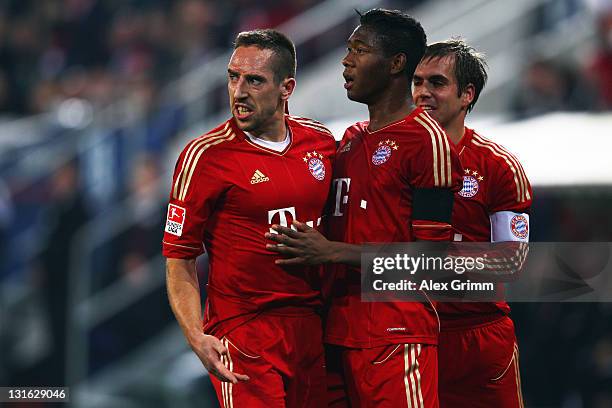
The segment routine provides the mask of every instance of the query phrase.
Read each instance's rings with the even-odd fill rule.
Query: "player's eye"
[[[228,76],[229,79],[233,81],[234,81],[238,79],[238,75],[233,73],[229,73]]]
[[[254,78],[250,78],[249,80],[250,84],[257,86],[263,83],[262,82],[260,79]]]

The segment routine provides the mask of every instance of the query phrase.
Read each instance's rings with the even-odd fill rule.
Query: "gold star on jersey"
[[[376,150],[372,156],[372,163],[377,166],[382,164],[389,160],[394,150],[398,150],[398,146],[395,141],[387,139],[388,140],[380,141]]]
[[[484,177],[476,170],[472,170],[468,168],[464,169],[463,184],[463,188],[458,194],[465,198],[470,198],[475,196],[478,192],[480,188],[479,183],[483,181]]]
[[[316,179],[320,181],[324,180],[326,175],[325,166],[322,160],[323,159],[323,155],[314,151],[310,152],[307,152],[303,159],[307,166],[312,176]]]

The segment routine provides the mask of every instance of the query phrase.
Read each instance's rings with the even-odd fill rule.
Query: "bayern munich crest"
[[[483,181],[484,178],[478,174],[478,171],[472,171],[469,169],[465,169],[465,174],[463,177],[463,185],[461,190],[458,194],[465,198],[470,198],[475,196],[478,192],[480,187],[479,185],[479,181]]]
[[[525,216],[521,215],[516,215],[512,217],[510,223],[511,231],[513,235],[520,239],[527,239],[529,230],[528,222]]]
[[[472,176],[463,176],[463,187],[459,194],[461,196],[465,198],[470,198],[475,196],[479,190],[479,184],[477,179]]]
[[[378,148],[375,151],[372,156],[372,163],[377,166],[382,164],[389,160],[392,154],[393,150],[397,150],[398,148],[397,144],[393,141],[387,139],[387,140],[379,142]]]
[[[303,160],[307,163],[308,169],[314,178],[320,181],[324,180],[326,174],[325,167],[323,160],[323,155],[313,151],[314,152],[309,152],[304,156]]]

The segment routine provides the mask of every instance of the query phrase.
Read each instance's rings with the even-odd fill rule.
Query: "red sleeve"
[[[515,156],[508,154],[498,161],[495,177],[496,182],[494,183],[489,191],[489,208],[491,213],[503,211],[527,212],[531,206],[533,193],[530,183],[524,171],[522,166]]]
[[[211,160],[211,155],[204,151],[197,139],[186,146],[180,155],[175,168],[171,190],[163,241],[163,255],[168,258],[175,258],[188,259],[197,257],[203,253],[203,236],[204,228],[218,198],[224,191],[225,187],[219,174]]]
[[[423,126],[423,141],[409,168],[410,182],[414,192],[419,189],[423,191],[428,191],[427,195],[432,201],[424,204],[432,209],[431,216],[424,216],[419,212],[413,215],[412,224],[413,234],[416,240],[442,241],[451,240],[452,234],[452,227],[450,223],[450,215],[452,211],[453,193],[459,191],[462,186],[462,178],[463,170],[453,143],[449,140],[444,131],[428,114],[422,113],[415,120]]]

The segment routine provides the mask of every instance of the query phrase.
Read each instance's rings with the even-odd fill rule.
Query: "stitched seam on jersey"
[[[226,133],[229,127],[229,121],[222,129],[216,132],[212,132],[197,138],[191,142],[186,152],[181,165],[181,168],[176,179],[173,191],[173,197],[177,198],[179,191],[179,185],[181,185],[183,180],[183,175],[186,168],[190,162],[193,152],[197,147],[203,140],[207,139]]]
[[[521,195],[517,199],[518,202],[524,202],[529,195],[527,188],[527,179],[523,169],[519,162],[517,158],[504,148],[487,139],[486,139],[474,132],[473,137],[479,142],[490,146],[500,154],[509,160],[513,164],[514,168],[512,171],[518,174],[519,179],[521,182]]]
[[[431,124],[439,130],[442,140],[443,140],[446,154],[446,165],[445,169],[447,178],[447,185],[449,188],[452,184],[452,171],[451,154],[450,156],[451,150],[448,139],[445,132],[442,128],[427,112],[423,112],[428,119]]]
[[[179,196],[179,200],[184,201],[186,197],[192,177],[201,156],[208,148],[226,141],[230,141],[235,138],[235,134],[230,130],[230,134],[225,136],[222,138],[213,142],[208,143],[201,147],[196,156],[192,165],[190,166],[188,176]]]
[[[510,165],[512,171],[517,174],[521,183],[521,192],[523,193],[517,196],[517,202],[523,202],[531,198],[527,187],[528,181],[525,172],[517,158],[511,153],[504,148],[484,138],[476,133],[474,133],[474,138],[476,138],[478,142],[489,146],[499,153],[498,156],[502,156],[506,158],[506,162],[510,161],[514,165]]]
[[[452,226],[449,224],[440,225],[438,224],[413,224],[412,227],[415,228],[448,228]]]
[[[162,241],[164,244],[174,246],[186,248],[199,250],[201,248],[194,247],[183,245],[175,244],[164,241]]]
[[[437,144],[433,132],[422,120],[415,116],[414,120],[423,126],[429,133],[431,138],[432,144],[433,159],[434,179],[434,186],[439,187],[440,185],[437,167],[438,167]]]
[[[442,136],[437,128],[430,122],[428,117],[422,113],[418,115],[422,119],[426,121],[431,128],[435,132],[438,144],[438,150],[440,162],[440,168],[439,166],[440,176],[440,187],[446,186],[447,183],[446,178],[446,161],[445,163],[446,158],[444,152],[444,147],[443,143]]]

